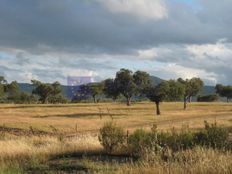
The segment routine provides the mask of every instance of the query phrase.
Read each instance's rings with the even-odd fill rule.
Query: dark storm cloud
[[[56,51],[60,50],[70,52],[90,52],[94,53],[105,52],[118,54],[122,54],[126,52],[131,52],[135,49],[147,48],[155,45],[167,43],[183,43],[187,44],[196,43],[208,43],[225,37],[230,39],[232,35],[230,30],[224,27],[231,24],[230,17],[224,18],[227,14],[228,10],[224,11],[224,7],[232,6],[232,2],[226,1],[223,7],[219,1],[214,2],[202,0],[198,2],[202,5],[202,9],[197,12],[185,4],[174,1],[167,1],[165,7],[168,11],[168,17],[157,21],[149,20],[142,21],[133,16],[113,14],[103,7],[101,3],[97,0],[88,1],[80,0],[36,0],[38,1],[24,0],[19,1],[11,0],[0,0],[0,14],[1,18],[0,23],[0,46],[7,47],[20,48],[36,52],[45,51]],[[216,8],[216,14],[213,12]]]

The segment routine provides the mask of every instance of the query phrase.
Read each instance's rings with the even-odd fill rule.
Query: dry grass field
[[[216,120],[220,125],[227,126],[232,126],[232,104],[222,103],[193,103],[189,104],[188,109],[184,112],[182,103],[162,103],[161,108],[162,116],[155,116],[155,107],[153,103],[146,103],[135,103],[129,107],[122,103],[110,103],[88,104],[77,104],[55,105],[0,105],[0,124],[3,126],[28,130],[31,128],[42,131],[51,132],[55,129],[68,134],[79,132],[83,133],[88,132],[96,132],[105,122],[113,120],[113,121],[127,129],[131,130],[137,128],[143,128],[150,127],[153,123],[157,124],[159,129],[169,129],[173,127],[180,127],[184,125],[188,125],[192,128],[199,128],[203,126],[203,121],[206,120],[213,123]]]
[[[0,105],[0,169],[0,173],[63,173],[149,173],[218,173],[232,173],[232,153],[197,147],[191,150],[177,153],[173,159],[168,162],[161,161],[158,157],[152,165],[141,162],[134,163],[131,161],[121,162],[121,157],[113,156],[109,160],[109,157],[105,156],[101,145],[98,140],[97,134],[105,122],[112,120],[125,129],[132,131],[137,128],[150,128],[154,123],[158,125],[158,129],[164,129],[168,130],[173,127],[180,128],[187,125],[191,128],[196,129],[203,127],[203,121],[214,122],[224,127],[232,128],[232,104],[222,103],[193,103],[189,104],[188,109],[184,112],[182,103],[162,103],[161,108],[162,116],[156,116],[153,103],[144,102],[146,103],[134,103],[130,108],[122,103],[77,104],[57,105]]]

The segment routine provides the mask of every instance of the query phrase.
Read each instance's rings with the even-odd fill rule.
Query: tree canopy
[[[184,109],[188,108],[187,107],[187,101],[191,101],[191,99],[194,95],[195,96],[200,92],[204,85],[203,81],[199,78],[193,77],[195,78],[189,79],[184,80],[180,78],[179,77],[178,82],[179,82],[184,85]]]
[[[119,91],[115,80],[113,79],[106,79],[103,83],[103,91],[106,96],[106,97],[113,98],[111,99],[115,100],[119,97],[120,93],[120,91]]]
[[[155,102],[156,106],[156,114],[159,115],[161,114],[159,106],[161,101],[162,102],[165,98],[166,98],[169,92],[170,88],[168,82],[162,81],[164,82],[162,82],[158,85],[156,86],[152,85],[148,87],[147,86],[146,93],[147,98],[153,102]]]
[[[51,84],[46,83],[42,83],[42,82],[36,80],[32,80],[32,85],[33,83],[34,88],[32,92],[34,94],[39,96],[39,100],[44,104],[49,102],[53,97],[58,97],[56,96],[61,95],[62,89],[61,91],[61,86],[59,82],[55,82]]]
[[[137,92],[137,86],[134,80],[133,73],[131,70],[126,69],[122,69],[116,73],[115,83],[117,87],[119,92],[125,97],[127,101],[127,105],[130,106],[131,104],[131,100],[132,96],[136,94]]]
[[[19,100],[20,96],[20,91],[19,86],[17,82],[18,81],[14,81],[12,82],[6,86],[6,88],[7,96],[8,100],[14,101]]]
[[[215,86],[216,92],[219,96],[224,97],[228,100],[227,101],[228,103],[231,98],[232,100],[232,86],[223,86],[222,84],[218,84]]]
[[[6,90],[6,86],[7,82],[3,76],[0,76],[0,97],[3,97]]]
[[[167,82],[169,86],[169,90],[167,96],[167,100],[170,101],[181,101],[183,99],[185,90],[185,86],[180,82],[175,80],[171,80],[167,81]]]
[[[90,93],[93,98],[95,104],[97,102],[97,98],[96,97],[102,94],[103,87],[102,83],[91,83],[93,84],[89,84],[89,89]],[[98,100],[100,100],[99,98]]]
[[[116,73],[116,79],[110,82],[110,81],[107,82],[112,84],[110,85],[114,85],[113,93],[112,92],[111,97],[114,93],[115,97],[120,95],[118,94],[122,94],[126,99],[128,107],[129,106],[131,105],[131,101],[132,97],[137,95],[137,94],[141,95],[145,94],[145,91],[144,91],[151,83],[150,76],[147,72],[141,71],[137,71],[134,73],[130,70],[126,69],[122,69]]]

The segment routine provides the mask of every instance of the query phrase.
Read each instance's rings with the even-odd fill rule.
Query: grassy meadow
[[[188,109],[184,112],[182,103],[161,103],[161,116],[156,116],[154,103],[144,102],[142,103],[134,103],[129,108],[123,103],[103,103],[93,104],[89,103],[56,105],[0,105],[0,173],[86,173],[164,173],[232,173],[232,153],[228,151],[223,151],[196,147],[190,150],[181,151],[169,157],[168,161],[161,160],[158,155],[153,163],[147,163],[143,161],[133,159],[121,153],[109,156],[104,151],[98,139],[99,130],[106,122],[113,121],[122,127],[130,133],[139,128],[150,129],[153,124],[157,125],[159,130],[169,130],[173,128],[180,129],[186,126],[193,130],[202,128],[205,119],[210,123],[217,122],[218,125],[232,130],[232,104],[222,103],[192,103],[188,105]]]
[[[215,120],[220,124],[224,126],[230,126],[232,119],[232,105],[225,103],[192,103],[188,105],[188,109],[184,112],[182,103],[161,103],[161,116],[155,116],[155,104],[148,102],[143,103],[135,103],[129,107],[122,103],[101,103],[97,104],[85,103],[75,104],[53,105],[12,105],[4,104],[0,105],[0,122],[2,126],[27,130],[31,127],[31,128],[47,132],[51,132],[55,129],[68,134],[77,132],[81,133],[92,132],[90,133],[97,132],[104,123],[112,120],[128,130],[132,130],[136,128],[143,128],[150,127],[153,123],[157,124],[160,129],[168,129],[174,127],[180,127],[183,125],[188,125],[192,128],[199,128],[203,126],[203,121],[207,120],[210,122]]]

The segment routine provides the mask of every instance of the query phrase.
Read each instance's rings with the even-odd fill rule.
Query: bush
[[[129,140],[129,146],[132,153],[133,154],[139,156],[144,153],[144,151],[149,152],[153,151],[157,152],[163,149],[164,149],[168,148],[174,151],[190,149],[190,148],[194,147],[195,143],[194,142],[194,135],[191,131],[187,130],[183,130],[180,132],[178,132],[173,129],[172,132],[158,132],[153,127],[151,132],[147,132],[141,129],[136,130],[133,134],[130,135]]]
[[[216,123],[211,125],[209,125],[206,121],[205,124],[205,129],[194,133],[194,132],[187,130],[183,130],[179,133],[174,130],[171,132],[165,132],[167,133],[162,132],[157,134],[157,138],[158,144],[162,147],[167,147],[174,151],[184,150],[192,148],[197,145],[198,145],[215,148],[226,148],[229,141],[229,135],[228,131],[224,128],[218,127]]]
[[[111,122],[107,123],[100,129],[99,141],[103,146],[107,153],[111,154],[112,153],[119,149],[124,143],[125,141],[125,137],[126,137],[122,128],[117,126],[117,125]]]
[[[197,99],[198,102],[214,102],[219,100],[217,99],[219,99],[217,95],[206,95],[204,96],[198,96]]]
[[[48,99],[48,102],[54,104],[58,104],[62,103],[63,104],[68,103],[68,101],[64,96],[60,95],[55,95],[57,96],[53,96]]]
[[[179,145],[179,149],[181,149],[185,150],[191,148],[193,148],[194,144],[195,146],[194,139],[194,135],[191,131],[187,131],[185,132],[181,132],[178,137]]]
[[[157,137],[155,132],[147,132],[142,129],[139,129],[129,136],[128,145],[131,156],[132,154],[134,157],[138,157],[144,160],[149,161],[154,161],[158,160],[155,158],[160,156],[157,155],[163,150],[161,146],[157,143]]]
[[[167,132],[166,133],[162,132],[157,134],[158,144],[162,147],[167,147],[173,150],[173,151],[184,150],[191,148],[194,146],[194,134],[190,131],[183,131],[183,130],[179,133],[177,133],[174,129],[171,133]]]
[[[143,152],[145,149],[149,149],[152,145],[152,143],[153,141],[150,133],[146,132],[142,129],[139,129],[134,132],[134,133],[129,136],[128,143],[130,150],[132,154],[138,156],[143,153]]]
[[[195,140],[196,144],[208,147],[217,148],[225,148],[229,140],[229,132],[224,128],[218,127],[216,123],[209,125],[206,121],[205,124],[205,129],[201,131],[196,133],[195,136]]]
[[[129,136],[128,141],[128,152],[134,156],[142,158],[146,157],[146,158],[150,155],[159,154],[157,153],[163,152],[168,149],[173,152],[190,149],[198,145],[207,147],[218,148],[227,148],[229,144],[229,134],[227,130],[223,128],[218,127],[216,123],[211,125],[205,122],[205,129],[197,132],[193,132],[188,129],[178,132],[174,129],[169,132],[158,132],[156,126],[153,126],[151,131],[149,132],[142,129],[137,129]],[[125,136],[122,128],[118,127],[112,123],[107,123],[100,131],[99,139],[102,144],[107,152],[111,153],[118,149],[125,141]]]

